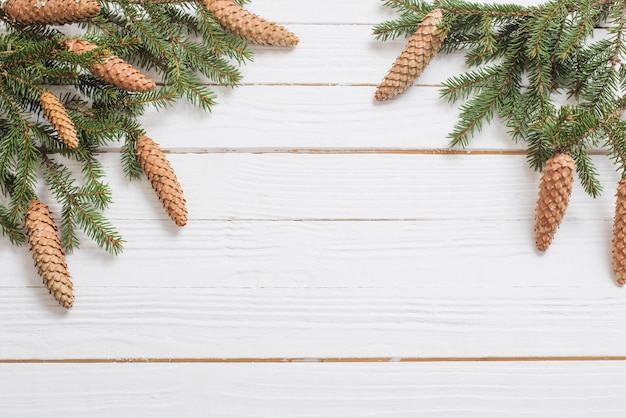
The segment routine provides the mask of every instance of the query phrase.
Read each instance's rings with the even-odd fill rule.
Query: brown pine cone
[[[111,55],[101,63],[93,64],[89,69],[93,75],[102,79],[106,82],[123,90],[131,92],[145,92],[153,89],[157,86],[154,81],[144,75],[138,70],[117,56]],[[79,54],[96,49],[97,45],[91,43],[80,39],[68,39],[63,42],[65,46],[69,51]]]
[[[93,17],[100,12],[100,5],[94,0],[7,0],[3,5],[3,10],[8,17],[14,21],[24,25],[61,25],[76,22]]]
[[[143,135],[138,138],[136,145],[136,151],[139,161],[151,184],[171,219],[179,226],[185,226],[187,222],[187,216],[186,201],[183,195],[183,191],[171,166],[157,143],[145,135]]]
[[[292,47],[298,44],[299,40],[297,36],[282,26],[276,24],[268,21],[246,10],[231,0],[202,0],[202,2],[213,15],[216,21],[226,30],[252,43],[263,45],[281,46]]]
[[[619,183],[617,188],[612,241],[612,263],[617,283],[622,287],[626,282],[626,179],[622,178]]]
[[[73,287],[61,243],[57,232],[57,228],[46,205],[36,199],[30,202],[25,221],[25,229],[29,244],[31,253],[39,274],[49,291],[60,304],[66,308],[72,307],[74,299]]]
[[[535,235],[536,247],[541,251],[547,250],[562,220],[568,205],[572,189],[575,167],[575,163],[571,156],[565,153],[556,153],[545,164],[540,182],[540,187],[536,210],[535,225],[534,229]]]
[[[421,74],[439,50],[445,38],[439,32],[437,26],[443,21],[443,9],[437,8],[428,13],[418,27],[416,31],[409,40],[407,45],[404,50],[397,58],[382,82],[378,86],[375,95],[376,101],[384,101],[390,99],[406,90]]]
[[[52,126],[58,133],[60,138],[67,148],[73,149],[78,146],[78,138],[74,123],[68,114],[65,108],[58,98],[53,94],[47,91],[43,91],[40,96],[40,102],[45,118],[49,121]]]

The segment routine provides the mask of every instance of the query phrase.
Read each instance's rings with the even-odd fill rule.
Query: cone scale
[[[68,308],[73,307],[74,297],[73,287],[64,254],[55,224],[47,206],[38,200],[34,200],[30,202],[25,221],[25,230],[34,262],[39,274],[50,293],[63,307]]]
[[[158,197],[171,219],[179,226],[185,226],[187,222],[187,216],[186,201],[184,197],[182,189],[172,167],[157,143],[147,136],[143,135],[138,138],[136,145],[136,154],[141,165]]]
[[[202,0],[202,2],[211,13],[217,22],[226,30],[252,43],[264,45],[292,47],[298,44],[299,40],[297,36],[289,31],[284,27],[268,21],[248,11],[231,0]]]
[[[77,147],[79,142],[75,126],[72,120],[68,114],[65,108],[58,98],[53,94],[45,90],[40,96],[40,102],[45,118],[49,121],[51,125],[58,133],[61,140],[67,148],[73,149]]]
[[[138,70],[117,56],[111,55],[102,62],[91,65],[89,69],[92,74],[108,83],[126,91],[133,92],[145,92],[153,89],[157,86],[154,81],[144,75]],[[98,46],[89,42],[79,39],[69,39],[64,42],[66,49],[74,53],[79,54],[87,52],[97,48]]]
[[[442,9],[437,8],[426,15],[409,40],[407,46],[397,58],[382,82],[378,86],[375,95],[376,101],[383,101],[388,100],[405,91],[422,73],[439,50],[443,42],[445,37],[439,34],[438,25],[443,21],[443,13]]]
[[[534,229],[536,246],[538,250],[543,251],[547,250],[552,241],[557,230],[565,214],[569,201],[572,189],[575,167],[575,163],[571,156],[565,153],[556,153],[545,164],[540,182],[539,191],[539,195],[536,208],[535,225]]]
[[[96,16],[100,11],[100,5],[94,0],[7,0],[3,5],[3,10],[7,17],[16,22],[25,25],[62,25],[81,21]]]
[[[626,179],[621,179],[617,187],[612,240],[612,263],[616,281],[618,285],[623,286],[626,282]]]

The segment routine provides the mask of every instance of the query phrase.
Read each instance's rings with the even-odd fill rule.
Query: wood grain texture
[[[372,36],[372,25],[329,25],[323,33],[316,25],[299,24],[288,27],[302,39],[297,48],[278,51],[271,47],[253,46],[254,62],[242,66],[243,85],[256,84],[284,84],[295,85],[326,84],[350,86],[363,84],[376,85],[382,80],[392,63],[405,46],[407,39],[403,38],[383,42]],[[467,69],[464,65],[464,56],[463,53],[439,54],[415,85],[439,85],[449,77]],[[329,51],[334,51],[334,56],[329,56]]]
[[[596,288],[615,292],[618,298],[624,291],[614,287],[610,265],[611,221],[574,220],[563,226],[547,254],[539,254],[534,248],[531,220],[357,221],[195,221],[183,231],[175,231],[168,221],[116,221],[126,241],[125,251],[117,257],[106,254],[89,242],[67,258],[76,288],[147,288],[158,287],[235,289],[240,288],[369,288],[398,289],[477,287],[487,294],[493,289],[505,287]],[[40,294],[41,283],[26,247],[16,248],[5,245],[0,254],[0,262],[4,267],[0,289],[27,287],[29,293]]]
[[[168,154],[168,156],[187,197],[190,222],[204,220],[440,220],[460,219],[501,220],[533,219],[540,174],[529,169],[523,155],[469,155],[363,154],[222,153],[200,154]],[[123,177],[118,154],[109,153],[100,156],[114,194],[114,202],[107,214],[111,219],[130,220],[168,219],[146,180],[129,182]],[[607,156],[598,155],[592,158],[606,191],[597,199],[587,196],[579,183],[575,182],[571,203],[563,223],[584,219],[612,220],[615,189],[619,178]],[[60,209],[54,206],[53,200],[42,186],[41,197],[58,214]]]
[[[282,24],[295,23],[302,23],[328,25],[343,24],[343,23],[372,25],[398,16],[393,10],[383,7],[384,0],[344,0],[340,2],[329,0],[320,0],[312,2],[308,0],[254,0],[245,6],[250,11],[257,13],[268,19],[277,21]],[[537,5],[544,2],[540,0],[520,0],[514,3],[528,5]],[[511,0],[493,0],[489,3],[500,4],[511,3]]]
[[[622,341],[626,328],[621,319],[626,313],[625,294],[609,284],[585,288],[504,286],[486,289],[473,282],[462,286],[420,287],[417,273],[415,288],[361,288],[355,285],[349,287],[311,288],[298,287],[282,288],[177,288],[175,276],[159,286],[145,287],[84,287],[76,280],[76,303],[70,312],[63,312],[41,288],[2,288],[0,299],[5,311],[0,319],[3,338],[0,344],[1,357],[9,359],[152,358],[229,358],[408,357],[575,356],[624,356]],[[212,274],[209,270],[205,276],[209,282]]]
[[[97,417],[168,417],[180,415],[183,410],[186,417],[243,418],[369,418],[466,417],[619,417],[626,408],[626,401],[622,395],[626,381],[626,367],[622,362],[560,363],[532,363],[406,364],[162,364],[32,365],[0,365],[0,414],[18,418],[35,416],[42,418],[63,416],[68,418]]]
[[[365,149],[448,149],[448,133],[452,131],[458,114],[458,108],[440,99],[438,87],[412,88],[394,102],[374,104],[374,86],[240,86],[235,90],[217,88],[219,105],[212,114],[203,113],[182,102],[165,111],[148,110],[141,120],[149,134],[165,148],[191,152],[222,151],[265,151],[307,148],[327,150],[348,148]],[[512,142],[505,127],[498,123],[485,127],[467,149],[524,150],[522,146]],[[236,120],[246,120],[242,125]]]

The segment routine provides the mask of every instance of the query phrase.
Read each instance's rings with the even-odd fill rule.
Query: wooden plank
[[[374,86],[381,82],[394,61],[407,44],[407,38],[384,42],[376,40],[372,33],[372,25],[346,25],[291,25],[290,29],[300,37],[300,43],[294,49],[277,49],[272,47],[252,46],[254,53],[254,61],[242,66],[243,84],[296,84],[369,85]],[[464,54],[460,52],[449,54],[438,54],[414,85],[440,85],[449,77],[457,75],[467,69],[464,65]]]
[[[626,327],[621,319],[626,313],[626,293],[612,285],[575,288],[563,286],[524,287],[520,286],[485,287],[469,272],[466,286],[419,287],[419,277],[439,272],[416,272],[416,286],[412,288],[292,288],[181,288],[176,285],[180,276],[155,278],[154,287],[110,287],[102,276],[100,287],[76,286],[77,302],[71,311],[64,310],[41,288],[3,288],[0,293],[2,339],[0,343],[0,359],[227,358],[430,357],[624,356],[623,337]],[[569,277],[545,274],[544,280],[566,283]],[[213,272],[207,271],[204,276],[209,283]],[[501,273],[504,283],[507,271]]]
[[[257,84],[324,85],[359,86],[364,85],[372,87],[371,100],[376,86],[381,82],[396,58],[406,46],[407,39],[403,37],[385,42],[377,40],[372,34],[372,25],[331,25],[291,25],[290,29],[300,36],[300,45],[292,49],[278,49],[273,47],[251,46],[254,53],[254,61],[242,66],[243,85]],[[451,53],[440,53],[436,55],[418,79],[414,82],[414,86],[441,86],[448,78],[457,76],[469,70],[465,63],[465,50]],[[421,93],[414,88],[390,102],[406,103],[409,99],[404,97]],[[605,29],[596,29],[593,36],[594,40],[606,38],[610,36]]]
[[[376,104],[373,99],[375,86],[313,86],[253,85],[234,89],[216,88],[219,105],[209,114],[193,108],[185,102],[178,102],[171,108],[159,111],[150,108],[140,120],[148,133],[165,147],[194,152],[233,150],[265,150],[310,148],[326,150],[351,148],[360,149],[448,149],[449,141],[448,136],[457,121],[458,107],[441,99],[438,87],[414,87],[397,100]],[[492,150],[525,150],[524,143],[516,144],[510,139],[507,128],[496,120],[473,139],[467,149]]]
[[[448,219],[501,220],[533,219],[540,174],[529,170],[524,155],[436,155],[392,154],[280,154],[222,153],[218,154],[172,154],[168,156],[186,193],[192,226],[195,221],[220,220],[440,220]],[[123,176],[118,154],[109,153],[100,156],[115,197],[109,213],[111,219],[142,220],[163,219],[167,217],[147,181],[128,182]],[[595,156],[593,160],[599,172],[599,178],[606,188],[606,192],[596,200],[589,197],[576,182],[565,222],[573,222],[578,219],[613,219],[614,189],[619,177],[607,156]],[[40,196],[47,202],[54,201],[43,189]],[[55,213],[60,213],[57,207],[53,207]]]
[[[378,23],[383,20],[396,18],[397,14],[392,9],[383,7],[383,1],[343,0],[339,2],[331,0],[305,1],[281,0],[254,0],[246,5],[247,9],[264,17],[282,24],[299,23],[317,24],[321,23],[340,24],[346,23],[373,24]],[[525,5],[537,5],[544,2],[540,0],[521,0],[514,3]],[[511,3],[511,0],[493,0],[489,3],[500,4]]]
[[[432,288],[467,287],[473,285],[482,289],[524,287],[586,287],[614,289],[610,258],[610,222],[597,220],[565,222],[547,254],[540,255],[534,248],[531,221],[447,221],[241,221],[235,222],[223,221],[193,222],[184,231],[175,232],[167,221],[120,221],[116,223],[126,240],[125,251],[117,257],[106,254],[89,241],[67,259],[78,293],[89,287],[120,287],[143,288],[160,287],[197,288]],[[36,294],[45,293],[26,247],[15,248],[3,241],[0,257],[3,273],[0,288],[36,287],[25,292]]]
[[[0,365],[0,415],[15,417],[128,417],[149,416],[155,418],[182,415],[189,417],[288,418],[358,418],[384,417],[395,418],[434,417],[572,417],[577,416],[618,417],[626,407],[623,391],[626,384],[626,366],[624,362],[560,363],[539,363],[367,364],[104,364],[82,365]]]

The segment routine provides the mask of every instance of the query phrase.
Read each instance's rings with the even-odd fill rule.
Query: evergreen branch
[[[403,16],[395,20],[384,22],[373,27],[373,33],[378,40],[385,41],[392,40],[402,36],[408,37],[414,33],[417,27],[421,22],[426,14],[425,12],[413,15]]]
[[[99,245],[114,254],[121,253],[123,240],[101,213],[89,203],[84,201],[85,191],[76,187],[68,169],[60,164],[53,162],[46,154],[42,154],[44,165],[44,177],[48,185],[55,196],[63,205],[64,216],[62,216],[61,227],[62,234],[61,239],[67,252],[71,253],[79,244],[77,236],[72,233],[67,235],[69,231],[74,231],[76,225]],[[93,193],[88,196],[93,198]]]
[[[121,161],[123,170],[126,176],[131,180],[136,180],[140,179],[143,173],[143,169],[140,164],[137,157],[135,150],[136,139],[129,136],[124,144],[121,149]]]
[[[15,158],[19,163],[16,168],[15,175],[15,179],[12,185],[10,212],[11,219],[21,219],[26,212],[30,201],[35,197],[35,189],[37,181],[37,168],[39,160],[36,148],[34,146],[28,133],[18,129],[14,139],[10,132],[4,139],[8,141],[16,141],[15,145],[17,149]]]
[[[215,81],[221,85],[227,85],[232,87],[238,84],[241,80],[241,76],[237,68],[231,65],[224,60],[213,56],[207,53],[203,48],[196,44],[185,40],[176,45],[184,50],[185,60],[190,69],[199,71],[208,78]]]
[[[513,4],[480,4],[457,0],[441,0],[434,3],[439,7],[443,8],[451,14],[458,16],[491,17],[495,18],[508,17],[532,17],[536,12],[535,8],[526,7]]]
[[[555,52],[559,59],[564,60],[571,52],[585,41],[585,39],[592,35],[594,27],[594,21],[596,16],[598,15],[588,2],[583,2],[588,6],[580,9],[583,11],[582,16],[583,17],[570,19],[568,27],[560,34],[558,46]]]
[[[457,93],[451,92],[449,97],[460,96],[470,93],[474,94],[474,98],[461,107],[461,113],[458,121],[450,135],[451,141],[450,146],[467,146],[470,138],[474,135],[475,131],[482,129],[482,121],[490,122],[496,109],[503,116],[509,118],[514,112],[510,105],[517,100],[511,100],[513,95],[517,98],[521,80],[521,67],[519,63],[518,50],[510,51],[507,60],[498,66],[493,67],[482,75],[488,76],[490,71],[495,72],[494,76],[489,77],[493,82],[478,90],[476,84]]]
[[[461,107],[461,113],[459,117],[459,121],[455,126],[449,137],[451,138],[450,146],[457,146],[466,147],[469,143],[470,138],[473,136],[476,130],[481,131],[483,119],[488,123],[492,120],[498,97],[505,89],[501,89],[497,91],[491,90],[483,91],[475,96],[472,100]]]
[[[2,235],[8,237],[11,243],[15,245],[19,245],[25,241],[25,237],[20,226],[16,223],[15,219],[11,214],[9,209],[4,205],[0,204],[0,227],[2,231]]]
[[[607,134],[607,143],[609,150],[609,155],[613,160],[615,164],[621,167],[622,173],[626,173],[626,127],[623,121],[618,122],[607,126],[606,125],[605,130]]]
[[[552,56],[551,51],[553,50],[556,39],[553,35],[556,29],[561,27],[566,17],[566,4],[567,0],[558,0],[548,4],[539,16],[532,23],[528,25],[528,30],[530,34],[528,42],[528,49],[527,53],[530,58],[535,58],[539,55],[544,56]]]
[[[579,146],[570,151],[576,165],[576,171],[584,189],[589,195],[595,198],[601,194],[602,190],[601,184],[598,180],[598,173],[587,151],[584,146]]]
[[[500,66],[491,66],[474,71],[465,73],[459,76],[450,78],[443,83],[444,89],[441,90],[441,96],[445,98],[450,102],[455,102],[462,99],[466,99],[493,84],[493,80],[499,73],[501,69]]]
[[[422,0],[384,0],[384,6],[404,11],[422,12],[429,13],[433,8],[433,6]]]
[[[253,56],[252,52],[248,50],[245,41],[229,33],[222,31],[220,25],[214,20],[213,16],[203,4],[198,4],[196,9],[197,25],[194,29],[201,34],[202,40],[207,50],[219,57],[224,56],[235,59],[240,64],[248,60],[252,60]]]

